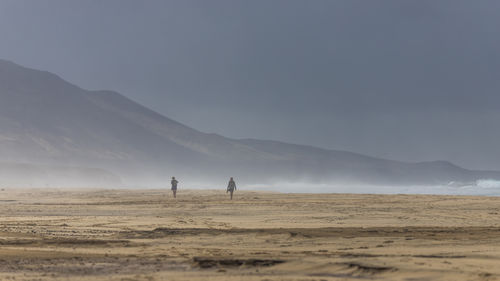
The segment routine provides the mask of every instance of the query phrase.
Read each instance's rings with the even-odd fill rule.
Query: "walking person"
[[[234,179],[233,181],[233,177],[231,177],[229,181],[228,186],[226,192],[226,193],[229,192],[230,194],[231,201],[233,198],[233,193],[236,189],[236,185]]]
[[[172,177],[171,184],[171,189],[173,193],[174,198],[176,198],[176,194],[178,181],[174,178],[176,177]]]

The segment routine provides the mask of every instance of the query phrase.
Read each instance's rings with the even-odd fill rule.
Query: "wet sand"
[[[0,192],[0,280],[260,280],[439,280],[500,280],[500,197],[490,197],[413,195],[301,194],[237,191],[234,200],[230,201],[224,191],[179,190],[177,199],[173,199],[168,190],[47,190],[7,189]]]

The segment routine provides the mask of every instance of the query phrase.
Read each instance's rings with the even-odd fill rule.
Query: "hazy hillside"
[[[63,187],[91,187],[100,188],[104,187],[111,188],[123,185],[119,177],[105,170],[96,168],[73,167],[48,165],[37,165],[22,163],[0,163],[0,187]]]
[[[319,182],[340,181],[399,184],[404,183],[446,183],[452,181],[471,181],[482,178],[500,178],[500,172],[478,172],[466,170],[447,162],[407,163],[380,159],[342,151],[335,151],[271,141],[253,140],[236,140],[213,134],[206,134],[188,127],[148,109],[115,92],[107,91],[86,91],[65,81],[51,73],[25,68],[7,61],[0,60],[0,158],[7,163],[26,163],[36,165],[52,165],[72,167],[94,167],[120,176],[125,182],[142,180],[149,182],[164,180],[173,175],[194,179],[226,179],[230,174],[251,183],[275,181],[294,181],[299,180]],[[52,183],[51,177],[44,177],[48,183]],[[12,170],[4,169],[15,175]]]

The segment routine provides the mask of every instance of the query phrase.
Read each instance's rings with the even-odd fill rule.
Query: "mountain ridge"
[[[378,158],[357,153],[275,141],[251,139],[233,139],[196,130],[156,112],[114,91],[89,91],[72,84],[52,73],[23,67],[7,60],[0,60],[0,157],[9,161],[45,165],[62,165],[92,167],[108,170],[128,180],[132,178],[155,178],[159,181],[164,181],[172,174],[203,179],[213,179],[233,175],[251,183],[284,180],[288,181],[351,182],[361,182],[380,184],[429,184],[477,180],[486,177],[500,179],[500,171],[474,171],[465,169],[445,161],[434,161],[414,163]]]

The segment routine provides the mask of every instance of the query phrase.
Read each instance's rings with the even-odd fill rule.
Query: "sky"
[[[166,116],[204,132],[217,133],[228,137],[269,139],[362,153],[379,157],[407,161],[448,160],[468,168],[500,170],[500,133],[498,129],[500,96],[500,38],[498,34],[500,1],[422,0],[367,1],[355,0],[317,1],[277,0],[146,1],[114,0],[0,0],[0,57],[28,67],[50,71],[83,88],[94,90],[114,90]]]

